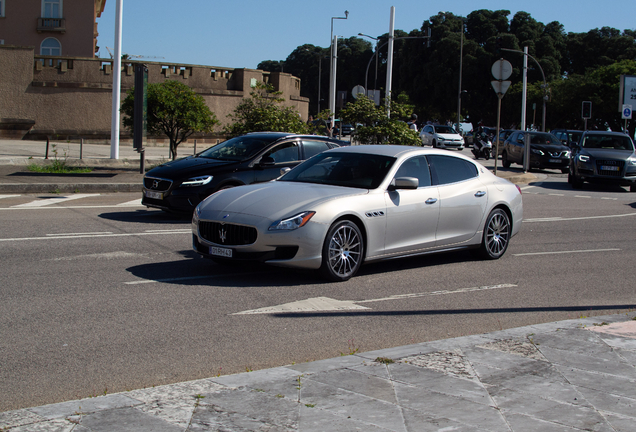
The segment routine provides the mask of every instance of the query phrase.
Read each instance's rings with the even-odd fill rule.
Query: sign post
[[[501,104],[502,99],[511,84],[511,81],[505,81],[512,75],[512,66],[508,61],[501,59],[494,63],[491,69],[492,74],[496,81],[492,81],[491,84],[498,97],[498,109],[497,118],[495,151],[493,157],[495,162],[494,167],[494,174],[497,175],[497,165],[500,141],[499,139]]]
[[[582,104],[582,118],[584,119],[585,125],[584,130],[587,130],[587,120],[591,118],[592,106],[592,102],[590,101],[583,101]]]
[[[622,109],[622,117],[625,121],[624,131],[628,132],[627,131],[627,124],[628,124],[627,120],[630,120],[632,117],[632,105],[628,104],[623,104]]]

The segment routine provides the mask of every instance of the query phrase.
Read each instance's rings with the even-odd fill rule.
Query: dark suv
[[[578,143],[584,131],[579,130],[559,129],[555,129],[550,132],[554,135],[559,139],[567,146],[571,146],[572,143]]]
[[[630,192],[636,192],[636,156],[632,139],[627,135],[621,132],[593,131],[585,131],[579,142],[572,146],[572,163],[569,171],[568,182],[576,189],[582,188],[584,182],[611,184],[630,187]]]
[[[323,151],[348,143],[322,136],[293,134],[274,132],[249,133],[248,134],[230,139],[207,149],[195,155],[169,162],[156,167],[147,172],[144,177],[142,204],[167,211],[192,213],[195,207],[206,197],[219,190],[242,185],[270,181],[307,159]]]
[[[528,133],[530,140],[530,168],[545,168],[560,169],[563,173],[567,173],[570,165],[570,148],[566,146],[552,134],[544,132],[522,131],[515,131],[506,139],[502,155],[502,165],[506,168],[510,167],[511,163],[524,164],[525,142],[525,137]]]

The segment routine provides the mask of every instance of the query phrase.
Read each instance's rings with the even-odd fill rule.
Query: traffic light
[[[582,104],[582,118],[585,119],[589,119],[591,118],[592,108],[592,102],[590,101],[583,101]]]
[[[496,56],[499,56],[501,53],[502,43],[502,39],[501,37],[497,37],[496,40],[495,52]]]

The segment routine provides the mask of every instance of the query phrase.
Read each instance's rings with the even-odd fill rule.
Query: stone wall
[[[76,139],[83,138],[94,141],[106,141],[110,139],[112,100],[113,63],[111,59],[55,57],[34,55],[34,47],[0,46],[0,112],[0,138],[45,139],[49,137],[56,139]],[[228,116],[244,97],[250,97],[251,86],[259,81],[271,83],[277,91],[282,91],[286,105],[298,111],[303,119],[307,120],[309,99],[300,96],[300,80],[290,74],[265,72],[259,70],[154,62],[122,61],[122,102],[134,82],[134,63],[144,63],[148,68],[148,83],[158,83],[168,80],[178,80],[186,84],[205,99],[206,103],[222,123],[215,130],[221,130],[230,120]],[[121,140],[131,139],[128,131],[121,125]],[[217,139],[219,134],[213,134],[207,137],[197,136],[198,139]]]

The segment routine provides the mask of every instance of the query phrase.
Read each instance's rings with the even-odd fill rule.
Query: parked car
[[[559,139],[567,146],[571,146],[572,143],[578,143],[584,131],[579,130],[555,129],[550,132]]]
[[[501,156],[503,152],[505,140],[513,133],[517,131],[514,129],[504,129],[499,131],[499,143],[498,156]],[[496,139],[493,139],[493,149],[495,145],[496,147]]]
[[[513,163],[524,165],[525,141],[525,137],[527,133],[530,138],[530,168],[542,168],[559,169],[564,173],[568,173],[570,162],[570,148],[566,146],[552,134],[544,132],[533,132],[515,131],[505,140],[502,156],[502,163],[503,167],[508,168]]]
[[[520,189],[509,181],[496,177],[480,164],[460,154],[453,154],[440,150],[394,145],[362,145],[328,150],[308,160],[273,182],[243,186],[218,192],[200,203],[195,210],[192,223],[193,247],[197,253],[221,263],[257,260],[279,266],[308,269],[319,269],[328,280],[343,281],[354,276],[362,264],[399,257],[469,248],[484,259],[498,259],[504,254],[512,237],[519,232],[523,214],[523,207]]]
[[[423,145],[430,145],[434,148],[455,148],[459,150],[463,150],[465,144],[464,139],[452,126],[444,125],[425,125],[420,132],[420,136]]]
[[[568,181],[575,189],[581,188],[584,182],[609,184],[625,186],[629,186],[631,192],[636,192],[636,156],[632,139],[627,135],[621,132],[593,131],[585,131],[582,135],[580,141],[572,146],[572,163],[569,170]]]
[[[309,135],[305,136],[278,132],[264,132],[249,134],[230,139],[207,149],[195,155],[165,163],[150,170],[144,175],[142,204],[147,206],[173,212],[185,212],[191,214],[194,209],[203,199],[219,190],[242,185],[269,181],[278,177],[287,170],[294,167],[303,161],[325,150],[339,146],[342,141],[321,136]]]

